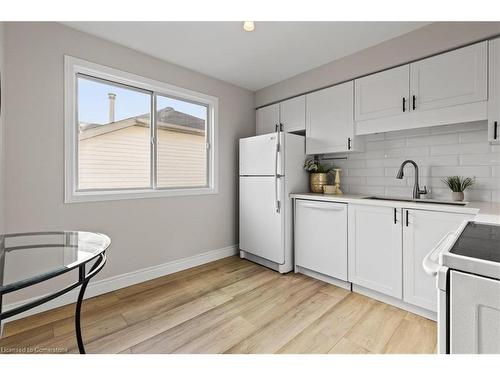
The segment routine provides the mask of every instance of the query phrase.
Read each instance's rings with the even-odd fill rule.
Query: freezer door
[[[283,151],[283,133],[280,133],[280,146],[278,150],[278,133],[271,133],[253,137],[240,139],[240,151],[239,158],[240,164],[239,166],[240,176],[270,176],[276,174],[284,174],[282,166],[283,160],[281,153],[279,151]]]
[[[263,258],[280,264],[284,263],[284,220],[283,207],[277,213],[276,204],[275,181],[274,177],[257,177],[240,177],[240,249]],[[282,199],[282,186],[284,179],[277,179],[278,187],[278,200]]]

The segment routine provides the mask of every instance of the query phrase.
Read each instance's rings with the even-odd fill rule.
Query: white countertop
[[[480,222],[500,224],[500,203],[492,202],[469,202],[464,206],[457,205],[426,203],[420,202],[366,199],[369,196],[344,194],[345,195],[332,195],[313,193],[291,193],[290,197],[294,199],[306,199],[310,200],[360,204],[380,206],[386,206],[413,209],[418,209],[445,212],[471,214],[477,215],[475,220]]]

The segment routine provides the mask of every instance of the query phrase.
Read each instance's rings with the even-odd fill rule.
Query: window
[[[65,182],[65,202],[73,202],[182,195],[217,193],[215,169],[217,145],[216,132],[218,98],[180,88],[74,58],[65,56],[65,132],[66,171]]]

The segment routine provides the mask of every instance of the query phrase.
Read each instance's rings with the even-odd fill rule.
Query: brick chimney
[[[112,93],[108,93],[109,103],[109,123],[111,123],[115,122],[115,102],[116,94]]]

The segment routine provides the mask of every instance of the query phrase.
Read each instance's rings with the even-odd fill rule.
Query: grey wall
[[[414,181],[413,166],[405,167],[405,177],[401,180],[395,178],[401,162],[406,159],[412,159],[419,165],[420,179],[420,186],[427,186],[429,193],[425,198],[451,199],[450,190],[440,181],[444,177],[454,175],[476,177],[476,183],[464,193],[467,201],[493,201],[500,202],[500,145],[491,145],[487,139],[487,121],[478,121],[469,123],[457,124],[368,135],[365,140],[365,152],[348,154],[347,160],[338,160],[331,162],[336,167],[342,168],[342,189],[345,193],[411,197]]]
[[[98,231],[108,234],[113,242],[108,254],[108,263],[98,277],[105,278],[183,258],[232,245],[238,243],[237,196],[237,140],[242,137],[253,135],[255,131],[255,117],[253,109],[253,93],[226,83],[54,23],[7,23],[5,31],[6,43],[6,69],[4,74],[6,91],[6,210],[7,232],[71,229]],[[219,194],[215,195],[146,199],[70,204],[63,204],[63,54],[73,56],[218,97],[219,105]]]
[[[255,106],[257,107],[327,86],[419,59],[424,57],[500,34],[500,22],[437,22],[356,53],[326,64],[260,90],[255,93]]]
[[[0,87],[0,91],[2,94],[0,105],[2,107],[0,115],[0,233],[3,233],[5,229],[4,204],[4,184],[5,180],[4,167],[4,125],[5,109],[3,105],[5,100],[3,91],[4,87],[4,23],[0,21]]]

